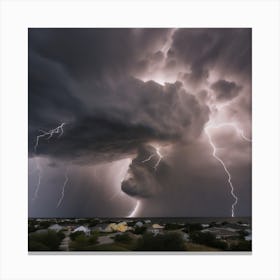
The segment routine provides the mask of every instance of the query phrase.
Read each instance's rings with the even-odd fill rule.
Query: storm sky
[[[29,165],[28,200],[30,217],[174,217],[209,216],[224,217],[231,216],[233,203],[236,216],[251,216],[251,211],[251,46],[251,29],[244,28],[222,29],[210,28],[156,29],[152,28],[140,29],[97,28],[83,29],[48,29],[30,28],[28,34],[28,73]],[[213,144],[217,149],[215,155],[222,161],[230,174],[233,192],[228,181],[228,175],[221,163],[213,154]]]

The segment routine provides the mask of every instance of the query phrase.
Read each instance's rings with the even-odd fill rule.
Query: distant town
[[[135,218],[112,219],[86,218],[82,219],[54,218],[49,219],[43,218],[29,218],[28,223],[28,249],[30,252],[51,251],[106,251],[110,252],[133,251],[199,251],[203,252],[218,251],[252,251],[252,242],[251,219],[247,219],[237,218],[233,219],[227,218],[223,219],[201,218],[178,219],[166,218]]]

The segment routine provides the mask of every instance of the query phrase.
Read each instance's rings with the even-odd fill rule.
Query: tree
[[[174,230],[183,228],[184,226],[174,223],[167,223],[165,226],[165,230]]]
[[[118,242],[125,243],[129,243],[132,239],[128,233],[123,233],[125,234],[117,234],[114,238],[115,241]]]
[[[236,244],[233,244],[230,246],[230,250],[235,251],[251,251],[252,249],[252,245],[251,241],[241,240]]]
[[[190,234],[190,239],[194,242],[200,244],[206,245],[212,247],[219,248],[217,249],[227,250],[228,247],[226,242],[222,241],[216,239],[215,235],[209,232],[194,232]]]
[[[147,228],[146,226],[141,226],[143,227],[136,227],[134,230],[134,234],[144,234],[142,233],[146,232]]]
[[[72,232],[70,235],[71,240],[74,240],[72,241],[77,240],[75,239],[81,235],[85,235],[86,234],[82,231],[75,231],[77,232]]]
[[[185,224],[185,228],[187,229],[183,230],[188,233],[194,232],[195,231],[199,231],[203,229],[204,228],[200,225],[202,224],[196,223],[193,223],[189,224]]]
[[[54,251],[58,250],[62,239],[64,238],[62,235],[51,230],[46,231],[48,232],[38,233],[33,233],[29,234],[28,242],[29,248],[30,251],[34,251],[38,250],[39,251],[44,250]]]
[[[185,251],[186,249],[184,240],[182,238],[181,234],[177,233],[173,233],[159,234],[155,236],[151,233],[145,233],[142,237],[138,239],[138,242],[136,247],[136,251]]]

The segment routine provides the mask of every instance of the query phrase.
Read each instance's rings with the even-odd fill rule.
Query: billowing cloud
[[[232,82],[224,80],[219,80],[217,81],[211,85],[211,89],[214,91],[215,97],[217,101],[227,101],[232,99],[236,97],[240,91],[242,87],[238,85],[234,82]]]
[[[140,145],[154,141],[164,142],[169,141],[192,140],[199,136],[204,125],[207,121],[209,112],[208,107],[199,103],[195,97],[184,90],[181,83],[169,84],[162,86],[152,81],[146,82],[133,78],[127,78],[110,87],[103,84],[101,87],[96,86],[87,98],[87,102],[81,98],[73,96],[72,101],[62,93],[58,99],[56,91],[48,93],[48,102],[35,105],[36,98],[29,100],[40,114],[40,118],[33,121],[29,136],[34,142],[30,141],[30,153],[34,152],[33,148],[38,131],[34,128],[48,130],[52,128],[48,116],[51,111],[51,118],[56,117],[54,124],[58,126],[58,121],[66,123],[63,136],[46,141],[46,137],[40,139],[40,144],[37,150],[37,154],[43,154],[55,157],[67,158],[71,160],[98,162],[104,160],[121,158],[125,155],[134,153]],[[68,120],[64,112],[69,103],[68,111],[73,115]],[[79,99],[76,103],[74,98]]]
[[[122,191],[131,196],[143,198],[146,198],[157,195],[158,192],[160,192],[160,185],[155,175],[157,163],[160,159],[155,148],[149,145],[143,146],[138,149],[138,153],[136,158],[132,162],[129,167],[127,174],[127,177],[123,180],[122,185]]]
[[[173,38],[172,51],[175,55],[178,62],[183,62],[190,70],[184,75],[187,82],[198,84],[209,78],[209,72],[215,70],[221,73],[221,75],[230,74],[236,74],[251,77],[251,29],[241,28],[191,28],[189,29],[178,29],[174,34]]]

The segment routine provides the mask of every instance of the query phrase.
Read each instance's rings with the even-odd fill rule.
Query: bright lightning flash
[[[58,138],[59,137],[62,136],[64,132],[63,130],[63,126],[67,123],[62,123],[61,125],[55,128],[48,131],[40,130],[42,133],[43,134],[38,135],[36,139],[36,143],[34,147],[34,149],[35,153],[36,153],[40,138],[42,138],[46,136],[49,136],[45,139],[49,139],[55,134],[59,134]]]
[[[159,148],[157,146],[156,148],[156,152],[159,158],[154,167],[155,170],[157,170],[157,168],[161,161],[163,157],[160,152]]]
[[[128,218],[134,217],[137,212],[139,209],[140,205],[140,201],[138,199],[134,208],[130,214],[129,213]]]
[[[64,132],[63,130],[63,126],[67,123],[62,123],[62,124],[55,128],[48,131],[40,130],[43,133],[36,137],[36,142],[34,146],[34,151],[36,155],[37,151],[37,150],[39,143],[40,138],[45,138],[43,137],[49,136],[45,139],[49,139],[55,134],[59,134],[58,137],[62,136]],[[42,169],[39,162],[38,158],[37,157],[35,158],[36,164],[36,170],[38,170],[38,180],[34,194],[33,199],[34,200],[38,197],[38,193],[40,188],[41,182]]]
[[[68,166],[65,172],[65,178],[64,183],[62,189],[61,196],[57,204],[56,208],[60,207],[61,203],[62,203],[65,193],[65,188],[69,179],[68,175],[69,169],[69,168]]]
[[[156,155],[154,154],[151,155],[146,159],[141,162],[144,163],[149,161]]]
[[[235,123],[222,123],[218,125],[210,125],[212,124],[207,125],[204,129],[207,136],[210,144],[213,150],[212,156],[221,164],[227,176],[228,182],[229,185],[231,190],[231,194],[234,200],[234,201],[231,207],[231,216],[235,218],[235,208],[238,202],[238,198],[235,193],[231,175],[223,160],[217,155],[217,148],[214,143],[208,130],[210,128],[219,128],[227,126],[233,127],[242,138],[246,141],[251,142],[251,139],[247,138],[244,134],[243,130],[238,127]]]
[[[38,196],[38,192],[40,188],[41,182],[41,178],[42,170],[38,159],[36,156],[35,160],[36,164],[36,169],[38,172],[38,180],[34,194],[33,199],[32,198],[33,202]]]
[[[158,159],[154,167],[154,168],[156,171],[163,157],[161,153],[160,154],[160,149],[158,147],[154,147],[156,150],[156,154],[151,154],[148,158],[142,161],[142,163],[148,162],[149,161],[156,155],[158,156]]]

